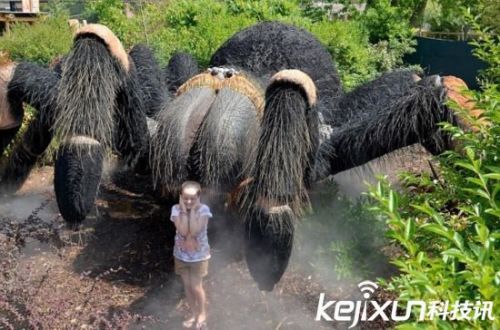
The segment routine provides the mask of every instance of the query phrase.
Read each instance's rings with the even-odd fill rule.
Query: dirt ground
[[[168,218],[171,205],[160,202],[148,193],[151,187],[140,177],[127,173],[116,173],[103,179],[94,211],[77,230],[67,227],[59,214],[52,186],[53,167],[43,167],[34,171],[16,195],[0,197],[0,253],[3,276],[9,281],[2,284],[4,291],[0,291],[0,330],[9,323],[15,328],[83,329],[113,328],[182,329],[181,324],[186,312],[181,283],[173,273],[172,245],[175,232]],[[209,235],[212,248],[212,258],[206,284],[209,306],[208,325],[214,329],[344,329],[349,325],[315,320],[319,293],[325,293],[328,300],[351,299],[359,293],[355,283],[333,282],[316,272],[302,256],[293,255],[287,273],[272,292],[260,292],[251,277],[241,255],[241,239],[232,229],[231,223],[237,221],[221,215],[223,209],[214,206],[214,217]],[[423,170],[427,167],[428,155],[419,147],[413,147],[385,162],[373,163],[371,167],[375,173],[388,173],[395,183],[397,169]],[[362,182],[366,179],[373,181],[373,174],[361,176],[353,171],[337,175],[336,179],[342,193],[355,196],[365,188]],[[374,322],[363,324],[361,328],[384,329],[387,324]],[[376,299],[387,300],[391,297],[387,292],[376,291]]]

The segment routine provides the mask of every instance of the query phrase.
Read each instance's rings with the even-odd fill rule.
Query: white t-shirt
[[[210,247],[208,243],[207,230],[207,225],[205,225],[200,232],[196,237],[198,244],[198,249],[195,251],[187,251],[181,248],[181,241],[183,238],[181,234],[177,231],[175,237],[174,251],[173,254],[176,258],[186,262],[196,262],[206,260],[211,257],[210,252]],[[212,218],[212,214],[208,206],[202,203],[198,211],[198,216],[207,216],[209,219]],[[173,217],[179,217],[180,213],[180,208],[178,204],[177,204],[172,207],[170,220],[174,222]]]

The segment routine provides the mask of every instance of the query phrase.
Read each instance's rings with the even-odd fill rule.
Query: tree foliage
[[[40,64],[47,64],[57,57],[65,54],[69,51],[72,41],[72,34],[67,22],[67,16],[63,13],[44,18],[32,25],[19,23],[12,26],[10,32],[0,37],[0,51],[6,52],[12,60],[20,61],[23,60],[34,62]]]

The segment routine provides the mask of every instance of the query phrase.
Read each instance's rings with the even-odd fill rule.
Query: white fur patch
[[[0,68],[0,130],[4,130],[12,128],[20,125],[22,123],[20,121],[15,119],[12,115],[7,93],[8,91],[8,85],[11,80],[13,76],[16,65],[15,63],[8,63],[10,64],[1,65]]]
[[[108,48],[111,54],[120,62],[128,73],[130,66],[128,55],[119,39],[115,35],[109,28],[103,25],[99,24],[89,24],[79,28],[76,32],[75,37],[84,34],[91,34],[95,35],[104,41]]]
[[[271,84],[275,82],[282,81],[289,82],[297,85],[301,87],[305,92],[307,96],[308,102],[310,106],[315,106],[317,99],[317,94],[316,87],[314,83],[310,77],[305,73],[299,70],[295,69],[290,69],[288,70],[283,70],[276,73],[271,79]]]
[[[283,205],[279,206],[274,206],[269,209],[268,213],[271,214],[276,214],[289,213],[293,213],[292,209],[287,205]]]
[[[324,117],[322,113],[318,112],[319,122],[319,143],[320,145],[326,141],[330,139],[330,138],[333,133],[333,128],[329,125],[325,123]]]
[[[158,122],[155,120],[148,117],[146,118],[147,122],[147,125],[149,133],[151,137],[157,132]]]
[[[79,145],[100,145],[99,141],[87,136],[77,135],[79,136],[74,136],[70,138],[68,144]]]

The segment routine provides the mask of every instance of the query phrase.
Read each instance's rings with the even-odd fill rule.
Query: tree
[[[408,20],[411,25],[416,27],[421,25],[422,23],[426,6],[427,6],[428,0],[389,0],[389,5],[398,11],[405,14],[405,18]],[[366,9],[369,10],[369,9],[379,7],[384,4],[385,1],[377,0],[368,0],[366,3]]]

